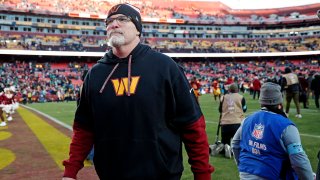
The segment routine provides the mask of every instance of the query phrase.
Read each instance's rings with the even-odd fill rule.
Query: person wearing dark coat
[[[298,77],[296,74],[291,71],[291,68],[287,67],[286,66],[281,83],[281,89],[282,91],[285,90],[286,102],[285,114],[286,112],[287,116],[289,116],[289,112],[290,106],[291,101],[293,100],[296,107],[297,115],[296,113],[295,117],[300,118],[302,118],[301,111],[300,113],[299,95],[301,88]]]
[[[319,103],[320,87],[320,75],[318,74],[317,73],[314,77],[314,78],[311,83],[311,90],[313,91],[314,95],[315,104],[318,109],[319,107]]]
[[[307,105],[307,97],[308,87],[308,83],[303,74],[301,73],[299,73],[298,76],[299,81],[301,88],[299,99],[299,101],[303,103],[303,107],[307,109],[308,108]]]

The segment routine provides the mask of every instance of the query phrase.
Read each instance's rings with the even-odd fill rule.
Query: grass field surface
[[[293,102],[292,102],[290,110],[290,118],[297,126],[300,132],[303,146],[310,160],[314,173],[316,169],[318,161],[316,156],[320,148],[320,110],[315,108],[313,99],[310,99],[310,109],[305,109],[301,108],[302,119],[295,118],[296,111]],[[76,104],[75,102],[64,102],[56,103],[50,102],[52,103],[39,103],[27,104],[27,105],[53,117],[67,124],[72,125]],[[217,126],[219,114],[218,111],[219,102],[214,100],[213,96],[208,94],[200,96],[200,104],[207,123],[207,132],[210,144],[214,143],[216,135]],[[215,179],[228,180],[238,179],[238,171],[233,159],[227,159],[222,156],[210,157],[210,162],[216,169],[212,177]],[[246,115],[247,116],[255,111],[259,110],[259,105],[258,100],[253,100],[249,94],[245,94],[248,108]],[[182,179],[185,180],[192,180],[193,176],[187,161],[187,156],[184,152],[184,162],[185,170]]]

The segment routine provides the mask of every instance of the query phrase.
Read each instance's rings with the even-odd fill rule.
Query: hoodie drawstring
[[[129,56],[128,65],[128,82],[127,86],[128,85],[126,93],[127,96],[131,96],[130,90],[131,82],[131,67],[132,55]],[[99,93],[102,93],[107,83],[111,77],[112,75],[119,65],[119,63],[117,63],[112,70],[108,76],[103,84],[103,85],[100,90]]]
[[[128,85],[127,96],[128,96],[132,95],[130,93],[131,79],[131,65],[132,55],[129,56],[128,69]]]
[[[99,92],[100,93],[102,93],[107,83],[112,75],[118,66],[119,64],[118,62],[114,67],[113,69],[106,79],[104,83]]]

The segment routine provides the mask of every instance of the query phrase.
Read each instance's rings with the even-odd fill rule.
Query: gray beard
[[[112,36],[109,40],[109,45],[113,47],[119,47],[125,44],[125,40],[124,36]]]

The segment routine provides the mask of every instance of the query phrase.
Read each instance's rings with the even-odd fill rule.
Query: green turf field
[[[316,155],[320,148],[320,110],[315,108],[314,101],[310,99],[310,104],[311,104],[309,109],[301,109],[302,119],[298,119],[294,117],[295,111],[294,104],[291,104],[290,117],[296,124],[301,134],[302,143],[305,150],[311,162],[312,167],[314,171],[316,171],[317,161]],[[28,106],[32,107],[41,111],[70,125],[72,124],[74,114],[76,106],[75,102],[61,103],[40,103],[28,104]],[[207,131],[209,139],[210,144],[214,143],[219,113],[218,112],[218,100],[216,103],[212,95],[201,95],[200,98],[200,103],[201,107],[206,119],[207,123]],[[227,180],[238,179],[238,172],[235,164],[233,160],[224,158],[223,156],[220,156],[212,158],[211,156],[210,162],[216,169],[212,177],[215,179]],[[255,111],[259,109],[258,100],[252,100],[252,97],[245,93],[248,109],[246,115],[248,115]],[[192,180],[193,176],[190,170],[190,168],[187,162],[187,157],[185,153],[184,161],[185,169],[182,180]]]

